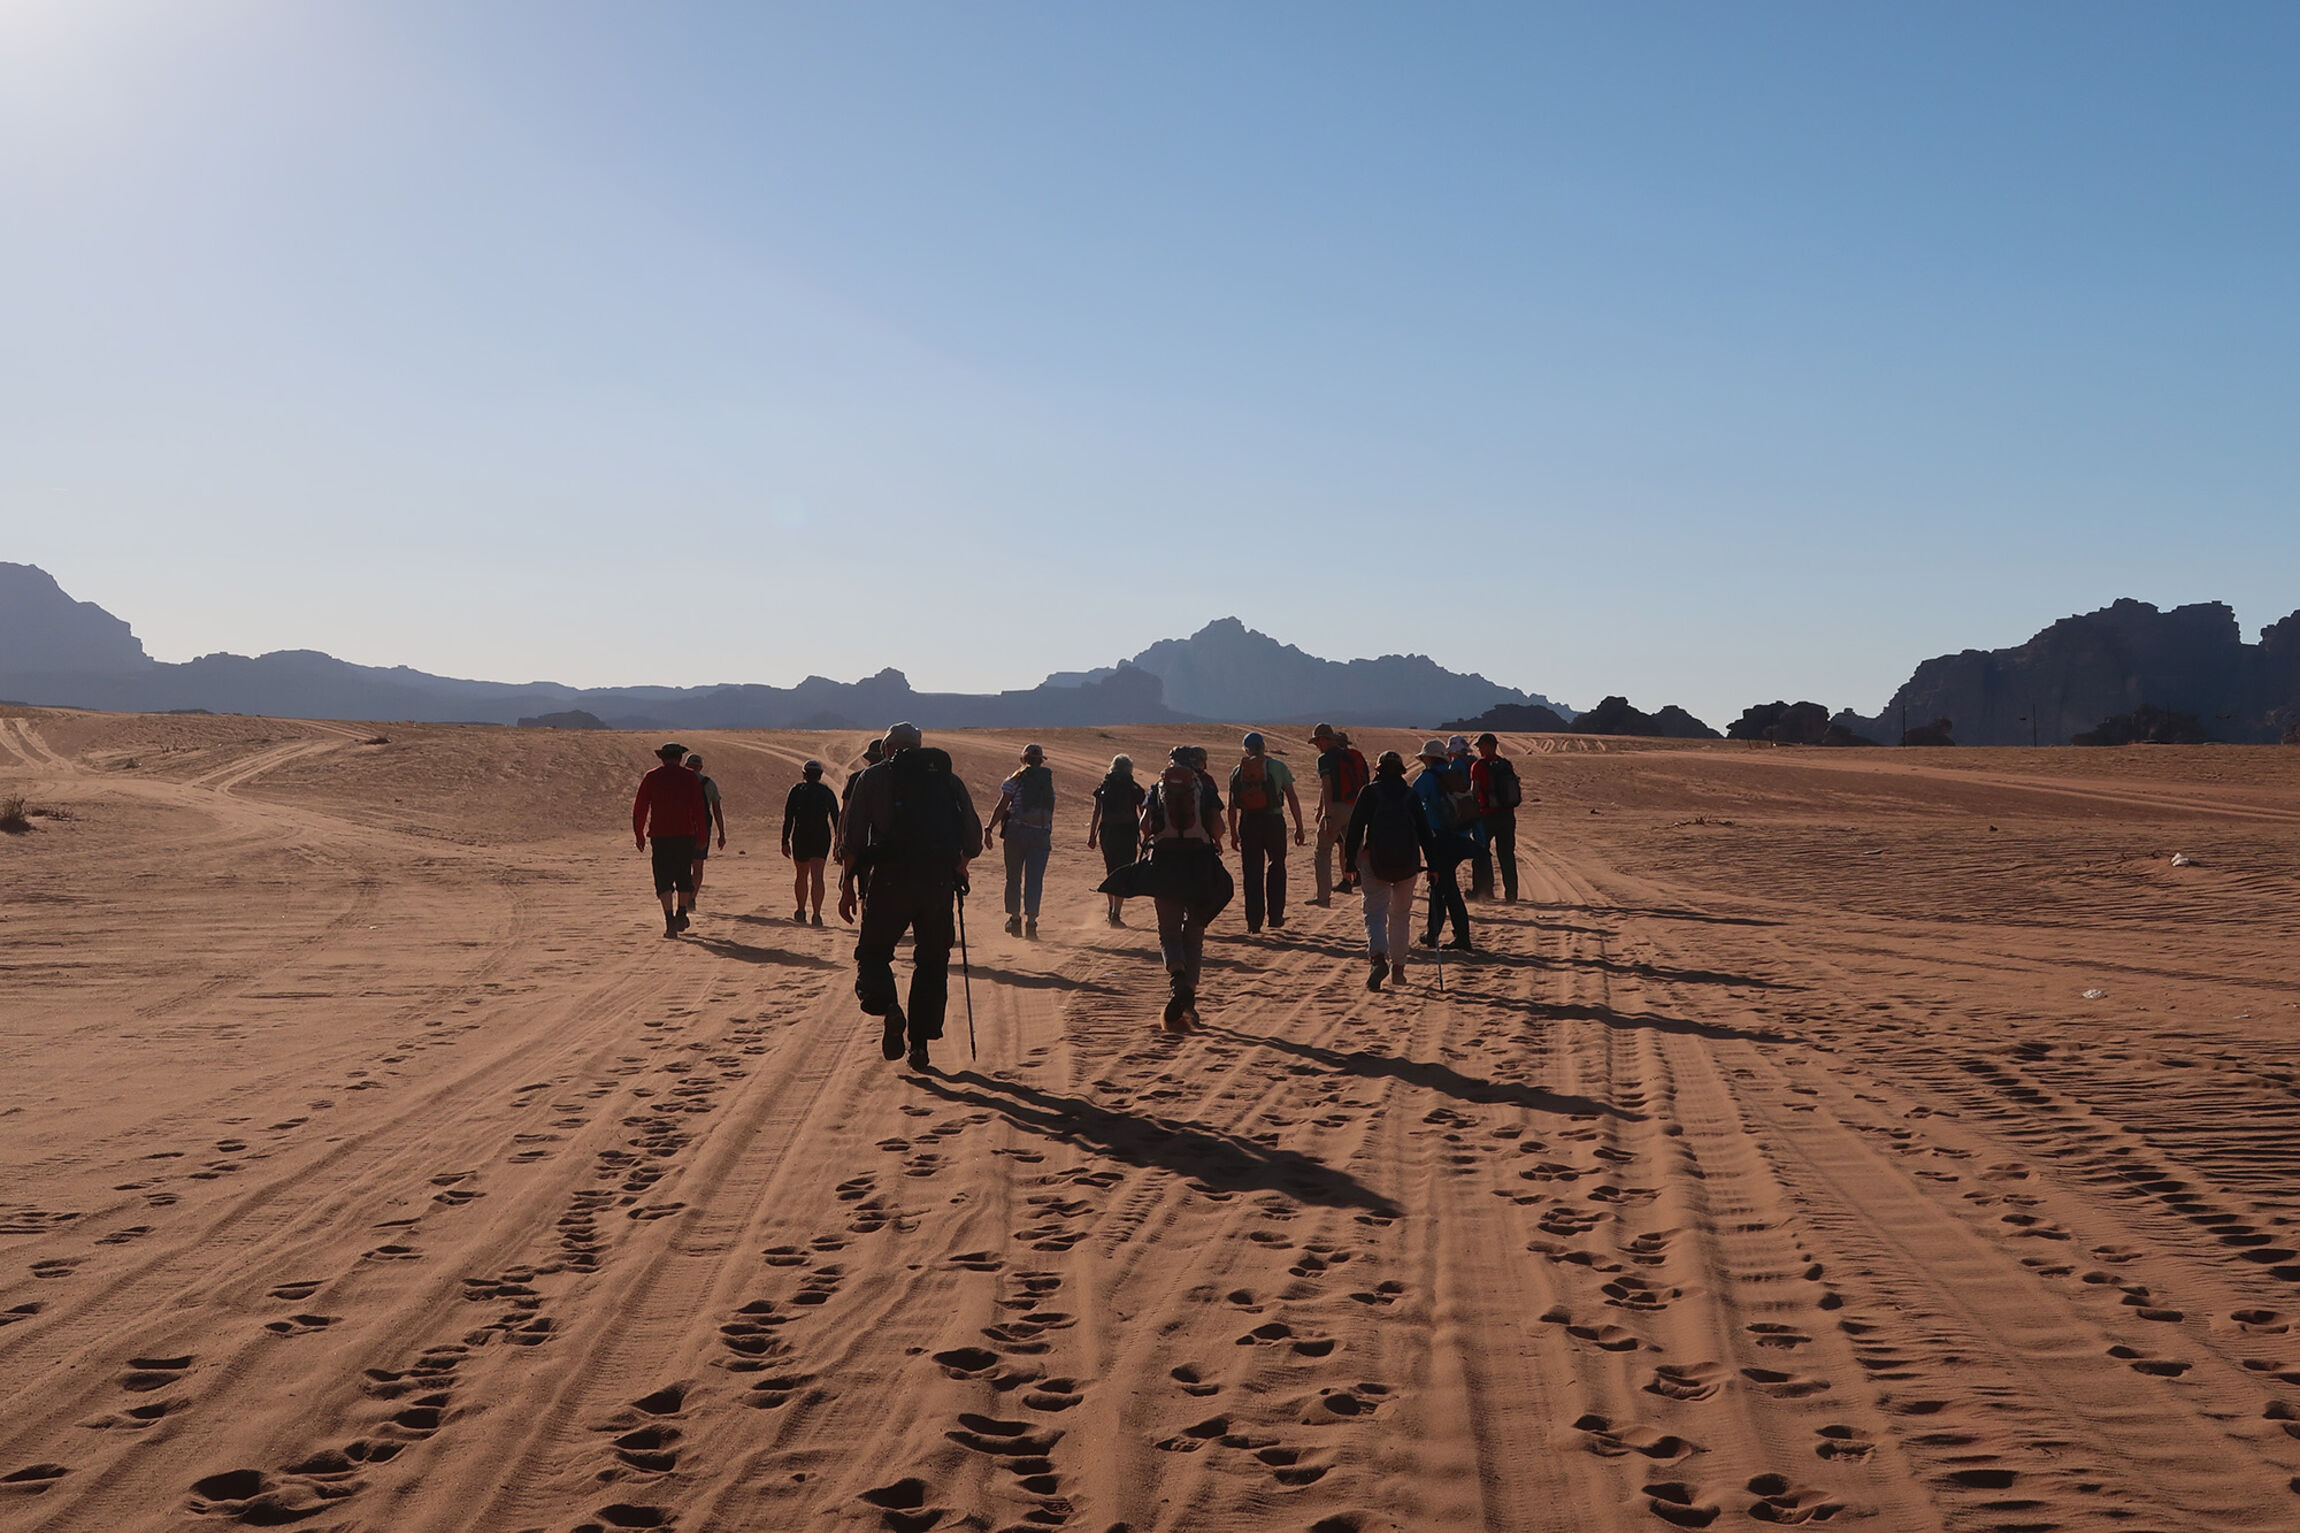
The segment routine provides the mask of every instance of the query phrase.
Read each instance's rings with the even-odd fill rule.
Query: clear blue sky
[[[922,686],[991,689],[1107,661],[1226,613],[1331,657],[1413,650],[1587,707],[1606,691],[1726,719],[1776,694],[1870,709],[1926,654],[2008,641],[2110,598],[2233,600],[2249,629],[2300,606],[2300,6],[2277,4],[1056,4],[150,3],[14,0],[0,9],[0,557],[33,561],[132,621],[161,658],[297,646],[462,675],[596,684],[853,677],[895,664]]]

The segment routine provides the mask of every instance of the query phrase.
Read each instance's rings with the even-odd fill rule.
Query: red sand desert
[[[1082,1530],[1630,1529],[1808,1523],[1883,1529],[2300,1528],[2300,987],[2300,749],[1821,751],[1524,738],[1526,901],[1471,907],[1484,953],[1368,995],[1355,902],[1307,909],[1308,853],[1294,853],[1295,921],[1249,941],[1235,905],[1215,927],[1199,1033],[1165,1036],[1150,911],[1104,927],[1084,797],[1114,750],[1162,759],[1166,733],[1074,729],[1046,737],[1064,797],[1042,942],[1005,937],[991,869],[968,904],[979,1063],[955,1014],[934,1076],[887,1064],[851,997],[851,936],[792,925],[776,817],[802,758],[852,759],[859,735],[698,734],[734,827],[691,937],[666,942],[626,814],[653,740],[628,735],[0,710],[0,789],[41,811],[0,857],[0,1525],[9,1529]],[[940,735],[983,804],[1022,735]],[[1227,759],[1236,730],[1185,730]]]

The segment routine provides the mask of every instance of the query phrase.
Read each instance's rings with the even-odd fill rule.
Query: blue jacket
[[[1422,804],[1433,835],[1432,855],[1439,860],[1458,861],[1473,856],[1476,848],[1474,827],[1446,828],[1442,802],[1444,795],[1440,784],[1444,769],[1435,769],[1425,764],[1411,785]]]

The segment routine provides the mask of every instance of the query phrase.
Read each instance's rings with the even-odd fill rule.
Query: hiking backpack
[[[1241,813],[1272,811],[1276,809],[1266,757],[1248,754],[1242,758],[1238,770],[1233,806]]]
[[[1018,807],[1026,811],[1041,811],[1051,814],[1055,806],[1055,791],[1051,769],[1040,764],[1025,767],[1018,773]]]
[[[1178,765],[1171,765],[1164,770],[1152,797],[1159,824],[1153,833],[1157,839],[1211,839],[1204,825],[1203,785],[1194,769]]]
[[[1466,769],[1448,766],[1439,770],[1437,802],[1441,829],[1463,833],[1473,829],[1483,815]]]
[[[955,870],[965,858],[965,831],[948,754],[939,748],[915,747],[897,752],[889,762],[893,801],[889,833],[872,848],[877,861],[936,870]]]
[[[1493,811],[1515,810],[1523,800],[1521,784],[1512,764],[1498,755],[1486,762],[1488,770],[1488,791]]]
[[[1370,780],[1370,772],[1364,756],[1354,747],[1340,747],[1333,774],[1333,802],[1342,805],[1352,805]]]
[[[1396,883],[1412,877],[1419,870],[1422,832],[1416,816],[1417,801],[1410,787],[1397,778],[1395,788],[1380,786],[1368,788],[1374,800],[1362,846],[1373,876],[1385,882]]]

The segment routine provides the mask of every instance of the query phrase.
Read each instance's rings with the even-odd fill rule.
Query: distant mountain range
[[[2234,612],[2223,602],[2200,603],[2167,610],[2127,598],[2095,611],[2058,620],[2018,647],[1941,656],[1923,662],[1876,716],[1841,713],[1836,720],[1858,733],[1886,743],[1901,739],[1904,716],[1911,730],[1947,718],[1955,742],[1964,745],[2059,745],[2143,707],[2195,715],[2207,737],[2229,743],[2274,743],[2300,724],[2300,611],[2263,629],[2258,644],[2246,644]]]
[[[76,601],[37,566],[0,562],[0,696],[17,702],[123,711],[201,710],[305,718],[505,723],[584,713],[610,727],[640,729],[743,728],[869,729],[903,718],[930,728],[1140,724],[1200,719],[1410,726],[1503,703],[1538,704],[1569,718],[1573,711],[1540,696],[1441,668],[1426,657],[1396,655],[1340,662],[1313,657],[1226,617],[1186,639],[1164,641],[1113,667],[1051,676],[1037,687],[991,694],[921,693],[893,668],[853,683],[811,677],[790,688],[748,684],[690,687],[580,688],[545,682],[514,684],[448,678],[406,668],[355,665],[316,651],[278,651],[255,657],[215,654],[178,664],[152,660],[127,623],[93,603]]]

